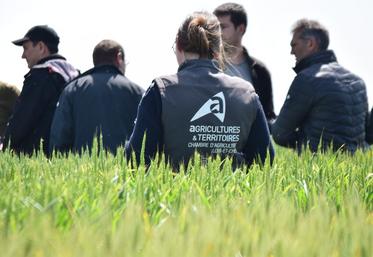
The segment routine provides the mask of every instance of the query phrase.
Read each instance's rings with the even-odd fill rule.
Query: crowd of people
[[[58,54],[59,37],[55,30],[45,25],[34,26],[21,39],[13,41],[15,45],[24,47],[22,56],[31,70],[26,74],[22,90],[0,83],[0,135],[2,139],[2,149],[9,149],[16,154],[30,155],[41,152],[49,156],[55,151],[64,153],[90,151],[95,137],[102,144],[101,148],[116,154],[119,146],[125,147],[126,156],[139,162],[143,153],[147,166],[157,153],[164,154],[166,160],[176,171],[180,165],[187,165],[197,150],[203,160],[210,156],[232,157],[234,166],[250,165],[255,161],[261,164],[267,160],[272,164],[275,154],[271,138],[279,145],[296,149],[300,153],[307,147],[313,152],[326,150],[341,151],[353,154],[358,149],[366,150],[373,141],[373,115],[369,108],[365,83],[361,78],[339,65],[333,51],[329,49],[329,32],[318,21],[305,19],[298,20],[292,29],[291,52],[296,58],[294,70],[296,74],[278,116],[274,112],[272,85],[270,73],[264,64],[252,56],[242,44],[247,25],[247,15],[243,6],[235,3],[224,3],[211,12],[196,12],[187,17],[178,29],[174,44],[174,51],[179,66],[176,74],[155,78],[146,92],[125,76],[125,52],[120,44],[112,40],[101,40],[93,50],[93,68],[82,73]]]

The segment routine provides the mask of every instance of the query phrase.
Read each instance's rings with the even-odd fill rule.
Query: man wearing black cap
[[[48,147],[50,128],[57,102],[60,94],[64,88],[65,84],[80,74],[72,65],[67,62],[65,58],[58,54],[59,37],[53,29],[45,25],[32,27],[23,38],[13,41],[13,44],[24,47],[22,56],[26,61],[30,70],[25,76],[22,90],[15,107],[14,112],[8,123],[5,135],[4,149],[8,147],[18,154],[20,153],[31,154],[39,149],[41,139],[44,153],[48,153]]]

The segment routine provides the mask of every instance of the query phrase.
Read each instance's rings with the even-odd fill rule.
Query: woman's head
[[[200,59],[216,59],[221,63],[223,56],[223,45],[221,37],[221,31],[220,27],[219,22],[216,16],[207,12],[196,12],[191,15],[187,17],[180,27],[177,34],[176,41],[177,48],[178,50],[188,54],[192,54],[196,56]]]

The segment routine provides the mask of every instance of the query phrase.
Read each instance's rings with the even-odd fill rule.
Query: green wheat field
[[[228,257],[254,256],[259,257],[303,257],[373,256],[373,150],[366,152],[357,152],[353,157],[342,153],[313,154],[306,152],[300,157],[293,151],[277,147],[275,160],[272,167],[267,163],[262,167],[254,164],[247,172],[240,170],[232,173],[229,160],[223,163],[219,160],[209,161],[206,167],[197,162],[181,173],[175,174],[160,160],[155,161],[146,173],[143,164],[135,169],[128,165],[123,155],[114,156],[105,154],[98,154],[95,146],[92,156],[84,155],[55,156],[49,159],[41,155],[30,158],[13,156],[8,152],[0,153],[0,257],[32,256],[39,257],[45,256],[63,257],[102,256],[197,257],[201,256]]]

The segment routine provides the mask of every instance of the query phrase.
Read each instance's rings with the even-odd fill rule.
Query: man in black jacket
[[[23,51],[22,58],[26,59],[30,71],[25,76],[22,90],[15,106],[14,112],[8,123],[5,134],[4,148],[11,148],[16,154],[23,153],[29,155],[38,150],[42,140],[43,150],[46,155],[49,151],[48,147],[50,128],[57,101],[66,83],[76,77],[80,73],[72,65],[67,62],[65,58],[58,54],[59,37],[53,29],[45,25],[32,27],[23,38],[13,41],[13,44],[23,47]]]
[[[114,41],[110,40],[102,40],[95,48],[93,52],[93,59],[94,67],[83,74],[79,77],[68,84],[60,97],[51,128],[50,148],[65,152],[70,150],[79,152],[85,149],[91,149],[95,135],[102,135],[104,148],[115,154],[118,147],[125,144],[132,132],[137,112],[137,108],[144,90],[124,76],[125,72],[125,60],[124,51],[121,45]]]
[[[334,51],[328,50],[329,40],[329,33],[321,24],[312,20],[303,19],[297,21],[292,31],[293,35],[291,42],[291,53],[296,57],[296,65],[294,69],[297,74],[290,88],[284,104],[272,128],[273,139],[280,145],[287,147],[296,148],[300,151],[305,146],[309,147],[311,151],[324,150],[330,148],[335,151],[340,149],[353,153],[358,148],[363,148],[367,147],[366,138],[366,132],[368,112],[368,105],[366,87],[363,80],[338,64]]]
[[[222,37],[225,44],[225,49],[228,56],[229,63],[226,64],[226,74],[240,77],[248,81],[253,85],[263,107],[266,118],[268,122],[272,121],[276,116],[274,112],[272,86],[270,73],[263,63],[254,57],[250,56],[246,48],[242,46],[242,39],[247,27],[247,15],[243,6],[235,3],[225,3],[215,8],[214,13],[219,20],[222,32]]]

